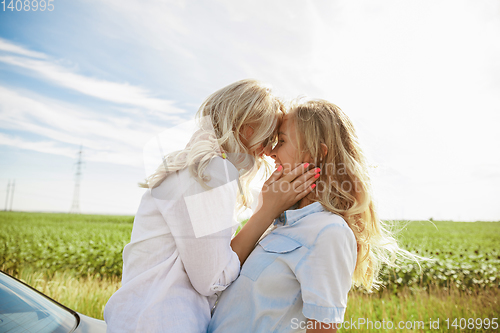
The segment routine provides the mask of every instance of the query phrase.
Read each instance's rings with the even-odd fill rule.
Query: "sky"
[[[10,199],[6,201],[8,182],[15,180],[12,210],[69,212],[73,201],[78,150],[83,146],[83,161],[79,204],[82,213],[135,214],[144,190],[136,185],[146,177],[142,148],[156,135],[190,121],[205,98],[213,92],[237,80],[254,78],[271,84],[276,94],[287,99],[303,96],[326,99],[341,107],[353,121],[372,168],[373,185],[380,216],[385,219],[425,219],[467,221],[500,221],[500,3],[496,1],[427,0],[421,1],[300,1],[294,0],[258,1],[52,0],[53,10],[13,10],[0,7],[0,209],[10,208]]]

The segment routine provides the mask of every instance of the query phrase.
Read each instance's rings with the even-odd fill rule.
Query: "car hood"
[[[78,313],[80,320],[79,324],[75,330],[74,333],[106,333],[107,326],[105,322],[105,321],[89,317],[82,314]]]

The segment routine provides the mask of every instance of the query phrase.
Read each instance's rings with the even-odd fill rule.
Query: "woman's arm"
[[[231,248],[238,256],[241,266],[254,248],[256,243],[262,235],[264,233],[274,220],[273,213],[265,211],[264,209],[257,210],[239,232],[231,241]]]
[[[274,220],[277,217],[287,209],[311,192],[314,187],[312,184],[318,179],[313,177],[316,173],[315,169],[307,171],[307,163],[299,166],[286,175],[282,176],[283,169],[281,165],[265,183],[262,189],[260,203],[255,212],[240,231],[231,242],[231,246],[233,250],[237,254],[241,264],[243,263],[254,248],[257,242]]]
[[[230,162],[219,157],[211,160],[205,171],[208,186],[204,186],[203,182],[194,178],[188,169],[184,169],[169,176],[156,188],[151,189],[151,194],[157,207],[170,231],[170,237],[167,233],[163,241],[168,242],[175,241],[175,252],[163,254],[167,258],[172,255],[177,256],[176,265],[182,265],[192,285],[197,292],[205,296],[210,296],[219,291],[223,290],[238,276],[240,269],[240,264],[237,254],[231,249],[230,244],[233,233],[231,228],[235,225],[234,212],[236,206],[238,171]],[[148,253],[144,253],[143,260],[149,260]]]
[[[238,275],[241,264],[253,249],[255,244],[262,234],[279,214],[298,200],[291,202],[282,199],[290,200],[296,193],[292,191],[286,196],[279,192],[275,194],[274,188],[282,181],[297,180],[295,191],[300,194],[309,182],[304,182],[309,173],[304,174],[299,177],[294,177],[303,173],[304,169],[285,176],[277,181],[282,172],[277,172],[266,182],[262,196],[269,203],[261,206],[240,233],[244,232],[235,240],[231,241],[231,226],[233,219],[233,213],[236,202],[236,188],[230,184],[237,179],[239,173],[228,166],[229,177],[223,172],[225,160],[215,158],[207,168],[207,172],[212,180],[213,189],[207,191],[198,182],[193,180],[186,170],[171,178],[167,178],[160,186],[152,190],[157,206],[170,229],[185,270],[194,288],[202,295],[209,296],[218,291],[224,290]],[[207,233],[206,226],[211,227]],[[170,192],[177,193],[174,197]],[[288,186],[281,186],[286,190]],[[305,196],[309,191],[304,191]]]

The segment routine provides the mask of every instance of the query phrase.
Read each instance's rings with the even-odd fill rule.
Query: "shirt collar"
[[[274,225],[292,225],[301,219],[308,215],[318,212],[324,211],[323,207],[320,202],[315,202],[311,204],[304,207],[300,209],[295,209],[293,208],[282,213],[279,217],[275,219]]]

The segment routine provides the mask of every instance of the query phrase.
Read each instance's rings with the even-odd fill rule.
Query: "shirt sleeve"
[[[303,313],[306,318],[327,323],[342,323],[347,303],[347,294],[351,287],[353,271],[355,267],[357,254],[355,237],[346,223],[328,225],[320,232],[314,244],[308,253],[299,263],[296,268],[296,275],[301,287],[303,302]]]
[[[176,186],[181,194],[165,203],[157,199],[157,206],[167,223],[174,238],[179,256],[192,285],[201,295],[210,296],[225,289],[238,277],[240,270],[240,263],[237,255],[230,246],[232,235],[232,226],[236,224],[235,211],[238,181],[238,172],[230,162],[217,157],[208,166],[205,173],[210,179],[208,188],[190,176],[188,170],[181,171],[175,176],[179,177]]]

